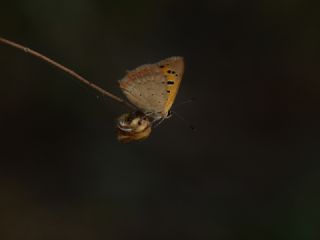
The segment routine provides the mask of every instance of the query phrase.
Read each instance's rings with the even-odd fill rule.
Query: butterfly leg
[[[152,122],[154,127],[155,128],[156,128],[167,118],[159,118],[161,119],[157,119]]]

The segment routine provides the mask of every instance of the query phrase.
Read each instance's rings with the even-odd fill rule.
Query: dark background
[[[49,239],[120,239],[221,239],[225,240],[248,239],[296,239],[311,240],[320,238],[320,109],[319,52],[320,3],[300,0],[242,1],[238,0],[186,1],[179,0],[137,1],[67,0],[1,0],[0,25],[1,36],[16,41],[51,57],[117,95],[122,95],[117,82],[127,71],[145,63],[152,63],[173,55],[185,56],[186,70],[176,103],[195,97],[196,102],[179,107],[177,111],[198,127],[196,132],[190,131],[184,123],[173,117],[154,130],[150,138],[144,142],[121,144],[116,140],[115,118],[129,110],[110,99],[97,98],[98,94],[62,72],[22,52],[4,45],[0,45],[0,140],[0,239],[44,240]]]

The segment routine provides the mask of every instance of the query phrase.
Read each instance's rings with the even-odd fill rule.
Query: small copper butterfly
[[[171,108],[177,95],[184,71],[184,61],[182,57],[171,57],[153,64],[145,64],[129,72],[119,81],[120,87],[130,102],[136,107],[138,111],[120,116],[117,123],[118,133],[118,139],[123,142],[127,142],[135,140],[140,140],[146,138],[150,135],[152,124],[157,121],[161,121],[169,117]]]

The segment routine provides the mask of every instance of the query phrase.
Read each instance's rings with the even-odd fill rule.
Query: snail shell
[[[123,143],[127,143],[133,141],[141,140],[145,139],[150,135],[151,131],[151,120],[144,114],[140,112],[135,112],[131,113],[127,113],[120,116],[117,120],[117,137],[119,141]]]

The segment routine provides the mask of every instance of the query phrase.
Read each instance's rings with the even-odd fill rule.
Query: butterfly
[[[149,136],[151,132],[151,127],[154,122],[163,120],[171,116],[170,111],[178,92],[184,71],[184,59],[176,56],[165,59],[153,64],[146,64],[128,72],[119,82],[121,89],[131,104],[132,104],[138,109],[134,113],[122,115],[118,120],[118,139],[124,142],[143,139]]]

